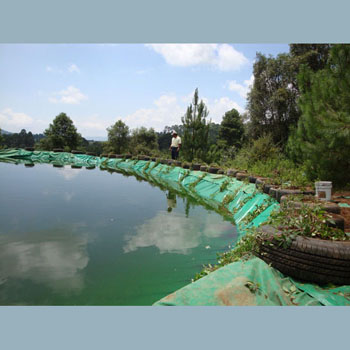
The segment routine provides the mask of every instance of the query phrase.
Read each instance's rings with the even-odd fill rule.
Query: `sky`
[[[194,90],[198,87],[199,97],[207,105],[211,122],[220,123],[224,114],[233,108],[244,113],[246,106],[246,95],[253,81],[253,64],[257,52],[273,56],[290,51],[288,44],[224,44],[0,44],[0,128],[12,132],[18,132],[23,128],[34,133],[42,133],[57,115],[64,112],[72,119],[79,132],[86,138],[106,138],[107,133],[106,129],[120,119],[132,129],[143,126],[160,131],[166,126],[181,124],[181,119],[192,100]]]

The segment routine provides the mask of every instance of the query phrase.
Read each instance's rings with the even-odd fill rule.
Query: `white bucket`
[[[331,199],[332,182],[328,181],[318,181],[320,182],[315,182],[316,193],[316,197],[322,200],[330,201]]]

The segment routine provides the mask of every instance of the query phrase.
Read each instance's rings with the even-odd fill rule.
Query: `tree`
[[[286,143],[291,130],[297,123],[301,113],[298,103],[300,95],[300,83],[297,78],[300,69],[304,64],[314,72],[324,68],[327,62],[331,45],[327,44],[290,44],[290,54],[280,54],[275,58],[271,56],[267,57],[257,52],[257,54],[253,69],[254,75],[254,84],[248,96],[248,103],[247,105],[250,119],[248,128],[250,137],[256,139],[268,133],[271,133],[274,143],[279,144],[283,147]],[[304,79],[304,83],[307,88],[310,85],[308,81]]]
[[[71,149],[77,148],[81,140],[81,135],[77,131],[76,127],[74,125],[72,120],[64,113],[60,113],[59,115],[55,117],[52,124],[50,124],[49,128],[45,130],[44,135],[45,133],[46,138],[41,140],[43,145],[48,149],[59,148],[63,148],[65,147]]]
[[[122,153],[128,149],[129,137],[129,128],[126,124],[121,121],[123,120],[118,120],[115,124],[107,129],[108,133],[108,143],[112,151],[118,154]]]
[[[254,76],[254,84],[248,96],[247,106],[249,110],[251,138],[256,139],[271,132],[274,142],[284,145],[288,138],[290,126],[296,124],[300,114],[298,106],[296,102],[299,94],[297,87],[296,73],[297,69],[297,61],[293,60],[289,54],[280,54],[275,58],[271,57],[267,57],[257,52],[256,61],[253,68]]]
[[[158,145],[157,134],[153,128],[148,129],[144,127],[133,129],[130,142],[130,149],[133,154],[140,154],[151,155],[158,151]]]
[[[225,113],[222,120],[219,131],[219,140],[222,140],[226,146],[232,147],[233,145],[237,149],[241,147],[244,133],[244,128],[242,119],[239,113],[235,108]]]
[[[198,93],[198,87],[195,91],[192,103],[187,109],[186,114],[182,117],[182,121],[184,130],[184,134],[182,142],[182,151],[184,156],[186,160],[191,161],[195,158],[205,160],[208,149],[208,136],[210,125],[210,121],[208,124],[206,119],[209,113],[202,99],[199,104]]]
[[[330,57],[326,68],[315,72],[306,66],[302,68],[298,77],[301,88],[300,106],[302,111],[298,124],[298,128],[289,140],[289,148],[306,163],[309,177],[312,179],[331,180],[337,185],[344,185],[350,182],[350,84],[350,45],[334,45],[330,52]],[[304,81],[308,81],[308,89]]]

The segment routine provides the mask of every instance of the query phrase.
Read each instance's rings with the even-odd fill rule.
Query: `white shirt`
[[[175,139],[175,137],[172,137],[171,146],[172,147],[176,147],[178,148],[180,144],[181,146],[181,139],[178,135]]]

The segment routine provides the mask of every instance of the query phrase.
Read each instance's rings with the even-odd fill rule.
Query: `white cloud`
[[[216,99],[213,101],[209,101],[206,103],[209,111],[210,112],[209,116],[212,120],[212,122],[219,123],[221,123],[223,115],[228,111],[233,109],[233,108],[237,110],[240,114],[244,112],[244,108],[243,108],[236,102],[232,100],[228,97],[222,97],[218,99]]]
[[[160,131],[166,126],[170,126],[176,124],[181,124],[181,118],[185,113],[188,106],[191,102],[193,97],[193,91],[187,95],[178,97],[173,94],[165,94],[161,96],[153,102],[154,107],[150,108],[142,108],[124,117],[122,116],[117,117],[116,119],[122,119],[130,128],[134,128],[142,126],[148,127],[153,127],[155,130]],[[199,99],[202,99],[206,105],[209,111],[208,121],[210,119],[216,123],[221,123],[223,115],[228,111],[234,108],[238,110],[241,114],[245,110],[236,102],[228,97],[222,97],[214,100],[203,97]]]
[[[80,104],[81,101],[86,100],[87,100],[87,96],[82,93],[79,89],[73,86],[68,86],[65,90],[61,90],[60,92],[52,94],[54,95],[48,98],[51,103],[76,104]]]
[[[137,110],[133,113],[128,115],[125,117],[120,117],[129,127],[134,128],[142,126],[148,127],[152,127],[157,130],[162,130],[166,125],[170,125],[177,124],[181,123],[181,117],[184,113],[184,107],[178,104],[178,98],[174,95],[168,95],[164,94],[154,101],[154,108],[142,108]]]
[[[68,67],[68,71],[72,73],[74,72],[79,73],[80,73],[80,71],[79,67],[75,64],[74,63],[72,64]]]
[[[254,82],[254,77],[252,74],[249,80],[244,80],[243,84],[239,84],[236,80],[230,81],[227,84],[229,90],[237,92],[242,98],[247,98],[247,94],[251,88]]]
[[[168,64],[176,66],[182,66],[184,67],[200,65],[208,65],[222,71],[232,71],[240,69],[244,65],[248,63],[248,59],[239,51],[235,50],[233,46],[226,44],[147,44],[146,46],[151,48],[158,53],[162,55]]]
[[[8,129],[12,130],[12,128],[22,128],[32,124],[33,122],[33,118],[32,118],[26,114],[25,113],[15,112],[10,108],[4,108],[0,113],[0,127],[6,130]]]
[[[46,71],[48,72],[52,72],[54,69],[50,66],[46,66]]]

